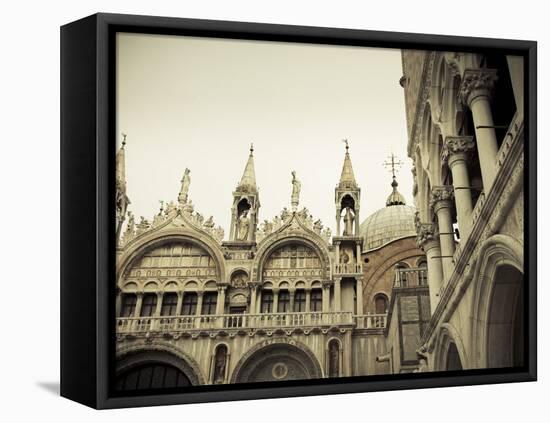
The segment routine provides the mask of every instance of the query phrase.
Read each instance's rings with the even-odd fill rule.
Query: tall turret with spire
[[[358,236],[359,232],[359,223],[360,195],[361,191],[356,181],[349,152],[349,144],[347,139],[343,140],[346,150],[340,180],[335,190],[336,226],[336,236]]]
[[[256,180],[253,154],[254,152],[253,144],[251,144],[249,156],[242,176],[233,194],[233,199],[230,235],[230,242],[252,243],[255,242],[255,236],[258,219],[258,212],[260,207],[259,192],[256,184]]]
[[[126,192],[125,162],[125,148],[127,135],[123,133],[123,139],[119,150],[116,155],[115,187],[116,197],[115,201],[116,211],[116,237],[119,238],[126,214],[128,206],[130,202]]]

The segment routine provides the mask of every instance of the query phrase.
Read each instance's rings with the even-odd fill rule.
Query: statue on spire
[[[188,193],[191,180],[190,177],[190,171],[187,167],[184,172],[184,174],[181,181],[182,184],[180,192],[178,196],[178,201],[181,206],[187,204],[188,200]]]
[[[293,186],[292,190],[291,201],[292,210],[294,213],[297,209],[299,204],[299,199],[301,188],[301,182],[297,179],[296,175],[296,171],[292,171],[292,186]]]

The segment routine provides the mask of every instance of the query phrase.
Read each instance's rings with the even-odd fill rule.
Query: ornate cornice
[[[489,96],[494,87],[495,83],[498,80],[497,69],[476,68],[478,69],[469,68],[464,72],[459,90],[459,96],[466,105],[470,106],[473,99],[481,95]]]

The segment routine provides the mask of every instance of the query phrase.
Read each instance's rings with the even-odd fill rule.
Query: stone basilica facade
[[[355,178],[347,144],[341,175],[334,192],[335,234],[299,204],[301,187],[297,173],[293,172],[291,202],[274,219],[262,221],[260,197],[256,182],[252,147],[241,179],[232,194],[230,234],[195,210],[188,193],[191,180],[189,168],[184,173],[177,201],[166,202],[150,222],[142,217],[138,223],[128,208],[130,200],[126,194],[125,142],[117,154],[116,388],[126,390],[217,384],[514,366],[523,363],[523,65],[521,58],[421,51],[403,51],[403,79],[409,139],[408,154],[413,162],[415,208],[405,204],[394,175],[386,205],[360,222],[361,190]]]
[[[301,185],[296,173],[292,172],[292,192],[290,206],[273,219],[260,221],[260,197],[256,182],[252,147],[240,182],[232,194],[231,225],[227,240],[222,229],[196,211],[189,195],[190,171],[185,169],[178,201],[165,204],[151,222],[143,218],[137,224],[129,208],[124,170],[125,149],[124,142],[117,155],[117,231],[119,238],[117,253],[117,388],[123,390],[209,384],[318,378],[389,373],[395,366],[385,359],[388,310],[397,272],[403,272],[403,284],[426,286],[424,253],[415,246],[414,208],[406,206],[394,179],[387,205],[360,225],[360,188],[356,182],[347,145],[340,179],[335,189],[336,234],[332,233],[305,208],[299,208]],[[417,340],[408,346],[416,361]]]

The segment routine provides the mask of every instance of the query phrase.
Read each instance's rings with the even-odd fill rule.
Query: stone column
[[[322,312],[325,313],[330,311],[330,285],[331,285],[330,281],[324,281],[322,285]]]
[[[181,314],[183,297],[183,293],[182,291],[178,291],[177,294],[178,295],[176,312],[176,316],[180,316]]]
[[[334,243],[335,247],[335,263],[338,264],[340,263],[340,242],[338,241]]]
[[[430,205],[433,209],[437,217],[441,250],[441,259],[443,270],[443,275],[446,283],[449,279],[454,268],[453,261],[453,256],[455,249],[454,233],[452,223],[452,214],[451,216],[452,207],[453,191],[451,186],[442,186],[432,188],[432,195],[430,201]]]
[[[341,205],[337,204],[336,209],[336,236],[340,236],[340,229],[341,213],[340,206]]]
[[[198,291],[197,294],[197,304],[196,315],[201,315],[202,311],[202,303],[204,291]]]
[[[273,294],[273,306],[272,311],[273,313],[277,313],[278,305],[278,299],[279,289],[275,289],[275,288],[272,290]]]
[[[134,317],[139,317],[141,313],[142,304],[143,298],[143,294],[145,294],[141,291],[136,293],[137,296],[136,305],[133,318]]]
[[[341,278],[334,278],[334,306],[333,311],[341,311]]]
[[[439,293],[441,289],[443,277],[442,263],[440,258],[438,258],[441,254],[439,237],[436,228],[434,224],[419,224],[416,231],[418,232],[417,241],[418,246],[423,249],[427,257],[427,273],[430,298],[430,306],[432,315],[435,310],[439,300]]]
[[[154,317],[158,317],[161,315],[161,311],[163,298],[163,293],[161,292],[157,292],[157,301],[155,310],[154,315]]]
[[[461,238],[465,239],[471,228],[472,223],[471,219],[472,209],[472,194],[467,166],[468,158],[468,153],[474,149],[473,137],[469,136],[447,136],[445,140],[442,156],[443,162],[447,161],[452,174],[453,180],[455,203],[457,211],[457,218],[461,234]]]
[[[217,295],[216,310],[216,315],[220,315],[224,314],[225,308],[225,300],[226,286],[224,285],[218,285],[217,290],[218,291]]]
[[[122,294],[121,290],[117,285],[116,292],[116,296],[115,313],[116,317],[120,317],[121,313],[122,299]]]
[[[306,288],[305,293],[305,312],[310,312],[311,304],[310,306],[311,300],[311,290],[308,288]]]
[[[356,281],[356,314],[359,315],[363,315],[363,279],[361,278],[357,278]]]
[[[295,289],[289,289],[289,308],[290,312],[294,312],[294,305],[295,293]]]
[[[249,313],[252,314],[256,314],[257,312],[257,285],[254,283],[250,282],[249,284],[250,294],[250,309]]]
[[[498,147],[490,103],[491,92],[497,79],[497,69],[479,69],[466,69],[463,76],[460,89],[460,96],[467,105],[471,109],[475,128],[477,147],[479,158],[485,195],[487,195],[494,181],[496,172],[495,169],[496,158],[498,153]]]

